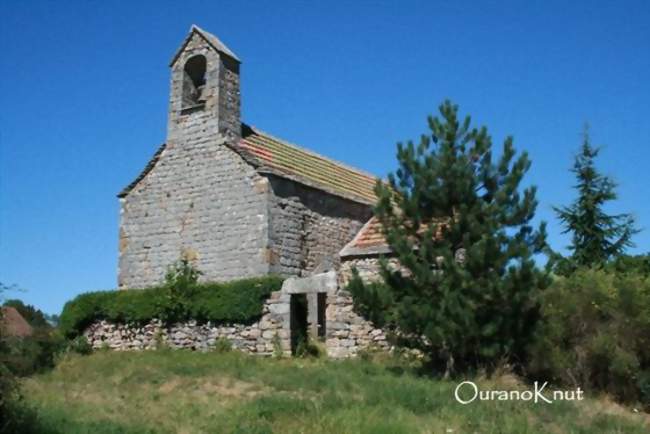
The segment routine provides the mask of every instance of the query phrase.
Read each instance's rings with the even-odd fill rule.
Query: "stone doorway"
[[[308,338],[308,311],[307,294],[291,294],[290,299],[290,329],[291,351],[292,355],[295,355],[297,350],[301,343],[306,345]]]

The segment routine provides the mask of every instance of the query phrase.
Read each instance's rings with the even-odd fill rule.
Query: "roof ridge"
[[[320,158],[333,164],[347,169],[363,176],[373,179],[380,179],[377,176],[363,170],[323,155],[309,149],[270,134],[254,126],[248,125],[255,133],[263,135],[284,145],[289,146],[316,157]]]
[[[224,54],[239,63],[242,61],[235,55],[233,51],[226,46],[220,39],[213,34],[204,30],[195,24],[192,24],[189,32],[173,56],[169,66],[173,66],[185,47],[189,42],[193,34],[196,33],[202,38],[218,52]]]

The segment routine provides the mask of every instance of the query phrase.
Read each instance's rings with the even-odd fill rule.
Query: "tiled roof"
[[[0,325],[3,329],[3,333],[9,336],[24,337],[32,335],[33,331],[32,327],[29,324],[17,310],[13,307],[6,306],[0,308],[3,311],[0,319]]]
[[[339,253],[339,257],[376,255],[390,253],[391,249],[388,245],[382,232],[382,228],[381,224],[377,218],[373,216],[360,230],[354,238]]]
[[[365,204],[374,204],[376,200],[374,189],[376,177],[287,142],[260,131],[252,127],[243,126],[242,133],[243,138],[236,150],[242,153],[259,166],[258,170],[294,180],[306,185]]]
[[[386,240],[382,232],[382,226],[379,220],[374,215],[360,230],[354,238],[339,253],[339,257],[362,256],[371,256],[391,253],[391,249]],[[423,225],[418,229],[418,234],[426,233],[428,225]],[[442,235],[441,230],[441,226],[437,226],[436,231],[435,238],[439,239]],[[437,222],[444,224],[444,219]]]
[[[357,202],[373,206],[376,200],[374,189],[376,178],[371,175],[269,135],[242,123],[242,138],[238,146],[223,142],[240,155],[261,173],[267,173],[295,181],[308,186]],[[166,145],[162,144],[138,177],[119,193],[117,197],[124,198],[151,171],[161,157]]]

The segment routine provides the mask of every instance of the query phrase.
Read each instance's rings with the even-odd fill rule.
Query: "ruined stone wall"
[[[324,261],[329,261],[330,268],[338,266],[338,253],[354,236],[371,215],[370,206],[348,200],[287,180],[270,175],[271,199],[269,204],[270,222],[269,231],[271,258],[271,271],[284,275],[307,275]]]
[[[352,295],[344,289],[338,289],[335,294],[328,295],[327,300],[328,305],[326,312],[327,323],[326,345],[328,356],[334,358],[340,358],[355,357],[362,350],[372,348],[388,350],[389,346],[384,331],[376,327],[370,322],[354,312]]]
[[[357,257],[343,258],[341,261],[339,276],[339,285],[344,289],[352,278],[352,270],[356,268],[361,278],[365,283],[380,282],[382,279],[380,272],[380,262],[378,256],[370,256],[366,257]],[[388,265],[394,269],[399,268],[399,261],[395,258],[388,258]]]
[[[125,324],[115,324],[104,321],[98,321],[87,328],[84,334],[94,349],[105,347],[115,350],[140,350],[155,349],[161,344],[176,349],[186,349],[209,351],[216,345],[219,339],[227,339],[235,349],[251,354],[266,355],[274,354],[279,349],[285,355],[291,355],[291,328],[290,311],[291,295],[296,294],[306,294],[308,298],[319,293],[326,293],[325,325],[326,331],[324,342],[328,356],[334,358],[355,357],[362,350],[371,348],[390,349],[383,331],[374,327],[371,323],[354,312],[352,297],[348,292],[338,287],[338,277],[336,272],[331,271],[304,278],[290,278],[285,281],[281,290],[272,293],[264,305],[261,318],[253,324],[200,324],[195,321],[188,321],[167,326],[154,319],[145,325]],[[310,318],[314,317],[314,312],[307,312]]]

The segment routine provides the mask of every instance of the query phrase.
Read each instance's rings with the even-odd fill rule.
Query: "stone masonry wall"
[[[219,339],[227,339],[235,349],[251,354],[270,355],[274,353],[274,341],[278,341],[284,354],[290,354],[290,340],[287,317],[288,313],[287,298],[283,299],[279,291],[274,293],[266,302],[260,320],[250,325],[236,324],[217,325],[209,323],[202,324],[192,321],[165,326],[157,319],[143,325],[115,324],[105,321],[96,322],[86,329],[84,334],[93,348],[98,349],[105,346],[114,350],[138,350],[155,349],[161,343],[174,349],[187,349],[208,351],[213,348]]]
[[[278,344],[284,355],[291,355],[290,302],[292,294],[304,294],[308,296],[322,292],[326,293],[326,324],[325,346],[329,357],[336,358],[354,357],[363,349],[372,348],[389,349],[384,332],[376,328],[368,321],[354,313],[352,299],[349,293],[338,288],[336,272],[329,272],[305,278],[292,278],[285,281],[281,290],[273,293],[265,303],[262,316],[259,321],[249,325],[237,324],[198,324],[195,320],[166,326],[156,319],[144,325],[114,324],[104,321],[96,322],[86,329],[84,334],[93,348],[107,347],[114,350],[138,350],[155,349],[161,343],[176,349],[187,349],[207,351],[214,347],[218,339],[227,339],[235,349],[251,354],[270,355],[274,353]]]
[[[228,130],[236,118],[239,124],[239,76],[232,63],[225,69],[223,59],[195,33],[173,66],[167,144],[154,167],[125,197],[121,198],[118,284],[120,288],[139,288],[159,284],[163,279],[167,267],[182,256],[187,257],[203,274],[202,279],[206,281],[220,281],[268,274],[268,181],[223,143],[228,140],[236,140]],[[187,59],[198,54],[205,55],[207,64],[204,107],[188,111],[182,106],[183,65]]]
[[[156,285],[163,280],[167,266],[184,254],[203,274],[201,278],[206,281],[221,281],[267,274],[266,250],[267,242],[267,204],[266,181],[230,149],[216,141],[203,137],[200,123],[197,122],[195,135],[189,135],[186,142],[166,149],[155,167],[121,203],[120,245],[118,282],[120,288],[138,288]]]
[[[330,261],[330,269],[338,266],[338,253],[354,236],[372,214],[370,206],[348,200],[287,180],[270,175],[271,201],[269,205],[270,219],[269,226],[271,271],[284,275],[307,275],[324,261]]]
[[[380,266],[380,262],[378,256],[371,256],[369,257],[354,257],[341,259],[341,263],[339,277],[339,283],[344,289],[352,278],[352,270],[356,268],[362,280],[366,283],[377,282],[381,281]],[[399,264],[396,258],[389,258],[388,260],[389,266],[395,269],[399,267]]]
[[[334,294],[327,297],[328,306],[326,311],[327,329],[326,345],[328,356],[335,358],[355,357],[361,349],[375,348],[388,350],[389,346],[384,331],[373,326],[373,324],[357,314],[353,310],[353,301],[349,292],[341,289]]]

